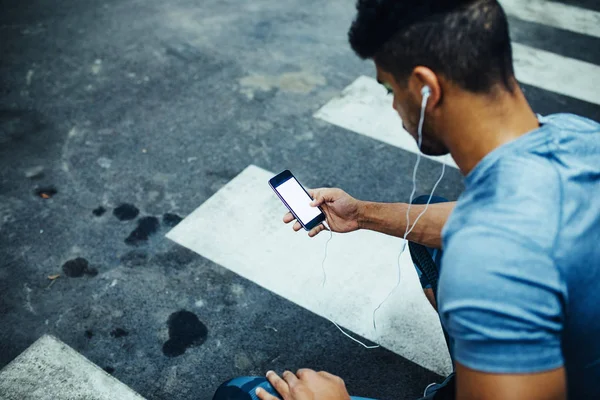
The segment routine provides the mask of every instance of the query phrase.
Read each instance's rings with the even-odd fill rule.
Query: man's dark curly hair
[[[364,59],[372,59],[384,70],[392,74],[402,85],[416,66],[424,66],[467,90],[480,93],[488,92],[499,83],[511,91],[513,83],[514,72],[512,60],[512,51],[506,15],[497,0],[357,0],[358,13],[349,31],[349,41],[356,54]]]

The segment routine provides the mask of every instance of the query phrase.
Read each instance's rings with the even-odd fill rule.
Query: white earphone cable
[[[424,209],[417,217],[411,227],[410,221],[410,212],[416,191],[416,181],[418,169],[421,159],[421,149],[423,137],[423,128],[427,103],[430,95],[430,90],[427,86],[422,89],[423,100],[422,100],[420,118],[418,128],[418,146],[419,150],[413,171],[412,180],[413,186],[407,209],[406,218],[406,229],[403,238],[403,246],[397,259],[398,279],[396,286],[392,289],[382,302],[374,309],[372,317],[374,330],[377,332],[376,318],[376,313],[393,294],[401,284],[401,269],[400,260],[406,249],[407,245],[407,237],[413,230],[420,219],[427,211],[433,196],[437,188],[444,177],[446,165],[443,164],[441,174],[434,186],[430,194]],[[323,278],[322,285],[324,288],[327,278],[325,264],[328,254],[328,250],[329,244],[333,237],[333,232],[325,221],[324,226],[329,230],[330,236],[325,245],[325,254],[322,263]],[[381,347],[378,345],[367,345],[347,333],[334,321],[326,317],[331,322],[347,337],[367,349],[375,349]]]
[[[357,339],[353,337],[342,329],[337,323],[330,318],[326,317],[332,324],[334,324],[341,333],[353,341],[359,344],[366,349],[375,349],[381,347],[378,345],[368,345]],[[333,237],[333,232],[326,222],[323,222],[324,226],[329,230],[330,236],[326,243],[325,248],[325,254],[322,262],[323,278],[323,287],[325,286],[326,280],[327,274],[326,276],[325,264],[328,254],[328,250],[329,244]]]
[[[424,87],[422,91],[423,96],[422,100],[420,118],[418,128],[418,145],[419,151],[417,155],[417,159],[413,171],[413,187],[408,204],[406,216],[406,229],[403,238],[403,243],[402,248],[398,256],[397,261],[398,278],[397,283],[380,304],[374,309],[372,317],[374,330],[377,332],[376,315],[379,310],[395,292],[401,283],[401,267],[400,260],[406,249],[407,245],[407,237],[413,230],[420,219],[427,211],[434,194],[445,173],[445,164],[443,164],[441,175],[434,186],[430,194],[424,209],[417,217],[411,228],[410,217],[410,212],[416,192],[416,181],[418,168],[421,160],[421,150],[423,138],[423,128],[427,103],[430,95],[430,90],[428,87]]]

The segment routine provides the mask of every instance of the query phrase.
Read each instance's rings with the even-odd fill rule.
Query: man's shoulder
[[[541,200],[556,190],[560,183],[560,177],[554,164],[554,160],[550,158],[544,153],[538,153],[526,150],[520,151],[519,150],[505,153],[486,166],[485,172],[478,175],[476,180],[468,181],[465,193],[471,192],[479,196],[483,193],[493,197],[489,200],[504,202],[523,197],[523,200]]]
[[[492,157],[483,160],[475,176],[467,177],[465,190],[461,196],[444,230],[444,245],[459,230],[469,226],[483,226],[536,240],[544,248],[553,245],[563,222],[566,204],[586,204],[589,200],[589,190],[597,194],[598,186],[596,177],[600,170],[600,165],[596,161],[600,153],[600,124],[588,119],[570,114],[556,114],[539,118],[543,124],[552,128],[543,131],[535,132],[533,136],[513,145],[501,152],[501,156]]]
[[[549,163],[535,157],[523,157],[519,155],[511,155],[498,160],[494,166],[488,170],[486,176],[481,178],[475,185],[469,185],[460,197],[444,231],[444,239],[450,238],[455,232],[470,226],[479,226],[517,236],[526,235],[535,239],[544,247],[551,244],[558,230],[560,215],[560,194],[561,188],[560,177]]]
[[[571,131],[596,132],[600,131],[600,123],[595,121],[578,115],[566,113],[561,113],[557,114],[553,114],[546,116],[540,116],[539,119],[542,124],[550,124],[560,129],[567,131]]]

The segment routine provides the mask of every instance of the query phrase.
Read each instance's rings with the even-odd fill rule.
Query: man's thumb
[[[311,190],[310,193],[314,200],[309,204],[313,207],[317,207],[322,205],[325,201],[325,199],[321,192],[317,190]]]
[[[315,198],[310,204],[311,207],[318,207],[322,205],[325,202],[323,198],[321,197],[315,197]]]

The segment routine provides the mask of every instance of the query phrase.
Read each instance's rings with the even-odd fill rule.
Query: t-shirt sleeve
[[[560,339],[564,321],[563,308],[565,291],[557,269],[548,251],[539,247],[535,241],[525,236],[487,227],[468,227],[453,234],[452,238],[447,242],[443,260],[439,291],[440,316],[450,337],[454,360],[471,369],[489,373],[532,373],[546,371],[561,367],[564,363]]]

